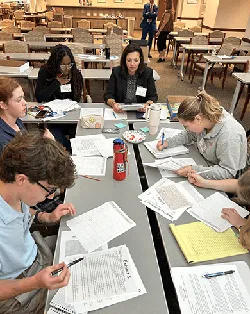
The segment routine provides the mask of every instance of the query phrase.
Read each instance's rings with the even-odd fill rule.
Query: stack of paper
[[[248,250],[244,249],[239,242],[232,229],[229,229],[221,233],[215,231],[201,222],[192,222],[194,223],[185,224],[177,226],[171,223],[169,226],[179,245],[185,257],[189,263],[193,263],[211,260],[248,253]]]
[[[250,277],[249,268],[245,262],[238,262],[234,263],[219,264],[213,264],[201,266],[187,267],[173,267],[171,271],[179,302],[181,312],[187,314],[209,313],[224,314],[229,313],[233,314],[248,313],[250,312],[250,298],[243,280]],[[204,278],[205,273],[214,274],[228,271],[233,272],[229,274],[220,276],[209,279]]]
[[[124,105],[120,105],[120,108],[125,111],[137,111],[139,109],[144,108],[144,104],[122,104]]]
[[[164,134],[164,137],[165,139],[174,137],[176,135],[180,134],[183,130],[178,129],[166,128],[162,128],[158,134],[156,138],[156,139],[160,139],[162,138],[162,134]]]
[[[66,298],[65,303],[73,305],[76,313],[81,313],[84,311],[93,311],[120,302],[133,298],[146,293],[146,290],[143,284],[127,247],[124,244],[123,246],[115,247],[108,250],[93,253],[85,255],[83,260],[71,267],[71,274],[70,281],[66,289]],[[68,263],[78,258],[78,256],[73,256],[65,260]]]
[[[103,116],[104,110],[103,108],[81,108],[80,118],[83,118],[81,117],[92,115]]]
[[[238,212],[241,217],[248,216],[249,212],[218,192],[217,192],[202,201],[197,205],[192,206],[188,211],[192,216],[201,221],[218,232],[223,232],[232,226],[228,220],[222,218],[221,215],[222,208],[234,208]]]
[[[158,139],[150,142],[144,142],[144,144],[149,151],[153,154],[155,158],[161,158],[174,156],[184,154],[186,154],[190,151],[185,146],[181,145],[173,148],[167,148],[162,150],[164,151],[159,151],[157,148]]]
[[[86,175],[93,176],[105,176],[106,170],[106,158],[105,158],[101,156],[85,157],[79,156],[72,156],[72,159],[76,167],[77,174],[82,176]]]
[[[102,205],[87,212],[79,216],[67,221],[68,226],[76,236],[81,243],[83,247],[87,252],[91,252],[106,243],[125,232],[136,225],[135,222],[128,217],[115,202],[111,201],[112,202],[107,202]]]
[[[190,184],[186,181],[177,183],[175,183],[165,178],[163,178],[143,193],[138,196],[142,203],[149,208],[155,211],[164,217],[172,221],[177,220],[185,210],[193,205],[198,203],[199,201],[203,200],[203,196]]]
[[[53,112],[66,112],[81,108],[76,101],[73,101],[69,99],[64,99],[62,100],[56,99],[52,101],[44,104],[44,106],[46,106],[50,107]]]

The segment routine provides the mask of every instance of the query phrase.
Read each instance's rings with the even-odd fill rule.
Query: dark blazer
[[[124,103],[126,95],[127,85],[127,75],[121,70],[121,66],[117,66],[112,69],[112,73],[109,80],[107,88],[104,95],[104,100],[106,103],[108,99],[114,99],[118,103]],[[153,76],[153,70],[150,68],[145,66],[142,74],[137,76],[137,85],[142,87],[147,88],[146,97],[136,95],[137,103],[145,103],[149,100],[156,102],[158,99],[158,97]]]
[[[143,19],[140,25],[141,29],[142,28],[149,24],[152,24],[153,30],[156,30],[156,21],[158,14],[158,6],[154,4],[153,7],[153,12],[150,12],[150,3],[148,3],[144,5],[143,15]],[[147,21],[148,19],[152,19],[152,22],[148,23]]]
[[[0,119],[0,152],[1,154],[3,150],[6,145],[16,136],[17,132],[13,129],[1,118]],[[16,123],[20,130],[22,132],[26,131],[26,130],[21,119],[17,118]]]

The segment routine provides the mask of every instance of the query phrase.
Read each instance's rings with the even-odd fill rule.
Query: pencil
[[[100,183],[101,179],[92,177],[93,176],[86,175],[82,175],[82,177],[89,179],[96,180],[94,181],[99,181]]]
[[[114,112],[113,111],[113,115],[116,120],[116,116]]]
[[[162,146],[164,143],[164,131],[162,134]]]

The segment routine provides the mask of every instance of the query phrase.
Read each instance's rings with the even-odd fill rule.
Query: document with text
[[[97,135],[77,136],[76,137],[71,139],[72,153],[72,155],[81,156],[99,156],[101,155],[97,149],[95,144],[97,141],[101,141],[105,140],[105,138],[103,134],[97,134]]]
[[[106,163],[107,159],[101,156],[84,157],[82,156],[73,156],[71,157],[76,167],[77,174],[80,175],[100,176],[105,176],[106,172]]]
[[[92,115],[103,116],[104,110],[103,108],[81,108],[80,117],[80,118],[85,116]]]
[[[118,113],[114,112],[112,108],[105,108],[104,116],[104,120],[127,120],[127,113],[126,111]]]
[[[110,202],[106,202],[100,206],[89,211],[72,219],[67,220],[67,224],[68,226],[76,236],[81,243],[84,248],[87,252],[91,252],[106,243],[117,237],[123,233],[127,231],[136,225],[134,221],[129,218],[115,202],[111,201]]]

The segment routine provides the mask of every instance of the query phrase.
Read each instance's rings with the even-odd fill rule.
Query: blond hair
[[[182,119],[188,121],[193,121],[198,114],[202,114],[204,116],[210,121],[214,123],[218,123],[221,119],[222,113],[223,108],[220,106],[218,100],[208,94],[204,91],[201,91],[197,96],[193,97],[189,97],[187,98],[180,104],[177,115],[179,119]]]

